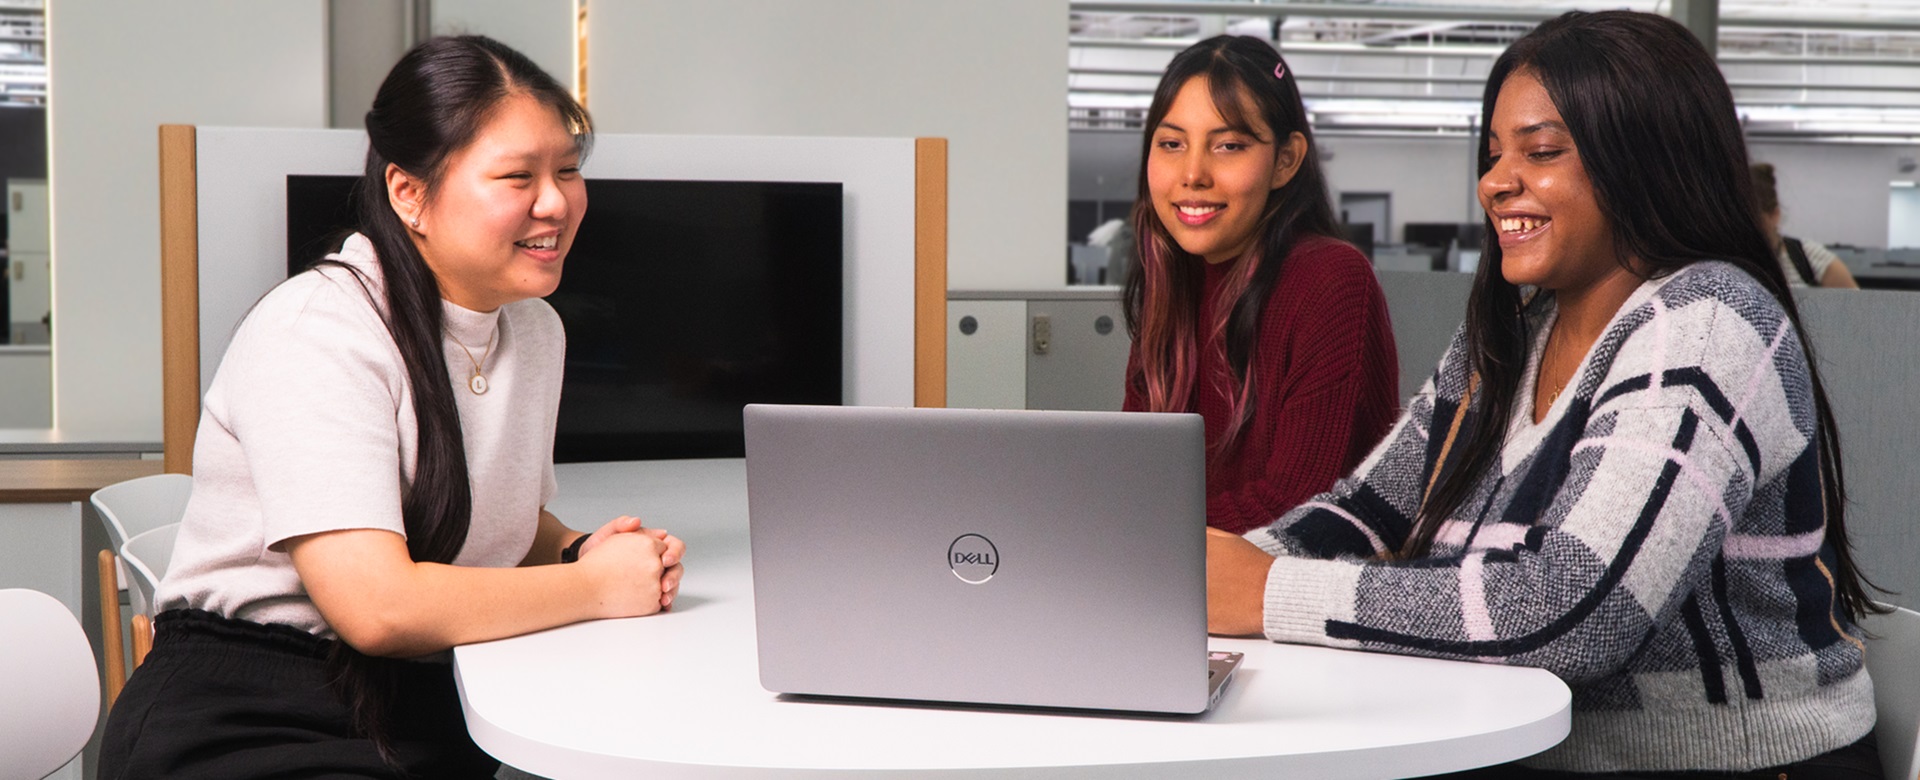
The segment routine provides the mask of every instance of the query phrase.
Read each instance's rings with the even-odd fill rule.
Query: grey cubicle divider
[[[1839,428],[1848,497],[1847,524],[1859,565],[1868,577],[1894,593],[1882,599],[1913,610],[1920,607],[1920,518],[1920,471],[1915,465],[1920,445],[1920,416],[1913,408],[1913,392],[1920,382],[1920,297],[1909,291],[1798,290],[1798,302],[1814,347]]]
[[[1376,271],[1386,299],[1398,357],[1401,402],[1410,399],[1430,376],[1463,319],[1473,275],[1455,272],[1415,271]]]

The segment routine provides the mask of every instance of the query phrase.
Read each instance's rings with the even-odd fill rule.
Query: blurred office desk
[[[1848,270],[1852,273],[1857,283],[1864,289],[1915,290],[1920,290],[1920,266],[1905,264],[1876,263],[1871,265],[1850,266]]]
[[[554,512],[573,527],[587,529],[620,514],[635,514],[687,540],[688,572],[673,612],[651,617],[582,623],[521,637],[455,648],[455,664],[469,730],[480,746],[509,765],[557,780],[646,776],[662,778],[823,777],[850,774],[939,774],[943,777],[1247,777],[1386,778],[1438,773],[1512,760],[1544,750],[1564,739],[1570,724],[1570,690],[1545,671],[1276,644],[1262,640],[1211,640],[1212,648],[1243,651],[1247,660],[1213,712],[1194,718],[1148,717],[790,700],[765,691],[758,684],[747,537],[744,467],[740,460],[561,465]]]

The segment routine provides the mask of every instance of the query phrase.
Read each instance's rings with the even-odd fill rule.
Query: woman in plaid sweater
[[[1652,13],[1571,13],[1541,25],[1498,59],[1485,90],[1480,195],[1492,235],[1463,326],[1436,372],[1383,443],[1337,487],[1241,538],[1216,532],[1209,538],[1209,624],[1216,633],[1548,668],[1574,689],[1574,729],[1562,745],[1491,776],[1568,772],[1755,772],[1799,778],[1878,776],[1872,691],[1855,622],[1870,605],[1846,544],[1839,446],[1810,347],[1754,210],[1744,142],[1728,89],[1712,58],[1681,25]]]

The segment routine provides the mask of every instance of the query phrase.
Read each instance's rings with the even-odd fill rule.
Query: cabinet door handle
[[[1048,354],[1050,343],[1051,328],[1049,315],[1034,315],[1032,319],[1032,344],[1033,354],[1038,355]]]

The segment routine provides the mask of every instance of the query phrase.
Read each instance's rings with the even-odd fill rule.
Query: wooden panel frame
[[[196,127],[189,125],[163,125],[159,128],[160,142],[161,294],[163,365],[163,456],[165,472],[191,474],[193,446],[200,408],[198,233]]]
[[[917,138],[915,148],[915,272],[914,405],[920,407],[945,407],[947,402],[946,311],[947,289],[948,209],[947,205],[948,141],[944,138]]]
[[[201,410],[202,360],[200,277],[198,130],[192,125],[168,125],[160,127],[161,246],[163,345],[163,395],[164,465],[166,472],[191,474],[193,442]],[[942,137],[913,139],[913,206],[912,405],[926,407],[946,406],[946,338],[948,223],[948,141]]]

